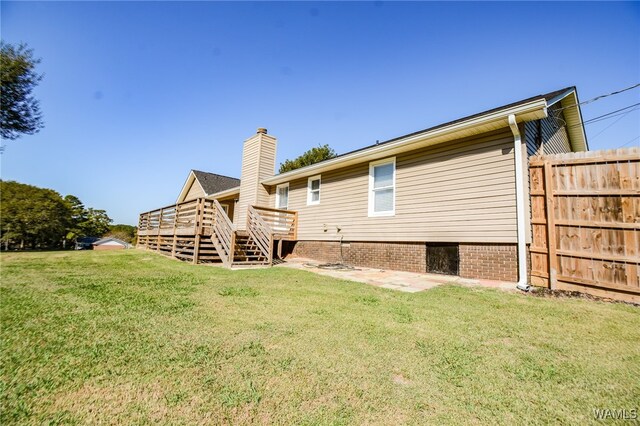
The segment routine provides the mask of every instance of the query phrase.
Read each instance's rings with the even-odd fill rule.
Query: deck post
[[[196,213],[197,222],[195,231],[197,235],[198,235],[202,234],[203,230],[204,208],[204,198],[199,198],[197,202]]]
[[[298,222],[298,212],[296,209],[294,212],[294,228],[293,239],[296,240],[297,240]]]
[[[162,219],[164,208],[163,208],[159,210],[161,211],[160,212],[158,220],[158,228],[157,232],[156,251],[160,252],[161,239]]]
[[[177,238],[176,234],[177,230],[177,222],[179,210],[179,205],[178,203],[175,207],[174,213],[173,226],[173,242],[171,256],[175,258],[177,242]]]
[[[233,265],[235,253],[236,233],[234,230],[231,235],[231,240],[229,258],[229,269]]]
[[[200,242],[200,238],[201,238],[200,234],[197,234],[194,239],[194,249],[192,263],[197,265],[199,257]]]
[[[274,241],[274,238],[273,233],[270,233],[269,246],[268,261],[268,265],[271,266],[273,262]]]

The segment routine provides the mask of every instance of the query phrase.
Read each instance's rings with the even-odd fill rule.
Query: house
[[[107,237],[108,238],[103,238],[96,241],[92,243],[93,250],[118,250],[127,249],[131,247],[131,245],[117,238]]]
[[[588,147],[575,86],[536,96],[349,152],[332,159],[281,174],[275,174],[276,138],[262,128],[244,142],[240,180],[191,170],[175,205],[140,214],[138,245],[193,262],[221,261],[227,265],[259,263],[270,264],[274,256],[299,256],[324,261],[388,269],[456,274],[463,277],[518,281],[521,287],[527,287],[527,257],[531,236],[528,158],[535,154],[586,151]]]
[[[77,238],[75,244],[75,250],[88,250],[92,249],[92,244],[100,239],[97,237],[80,237],[82,238]]]

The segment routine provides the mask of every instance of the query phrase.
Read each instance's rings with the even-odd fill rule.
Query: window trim
[[[288,210],[289,202],[289,184],[288,182],[286,183],[277,185],[276,187],[275,200],[275,208],[278,209]],[[287,189],[287,206],[283,208],[278,206],[281,204],[279,203],[280,199],[279,189],[286,187]]]
[[[321,175],[316,175],[308,178],[307,189],[307,205],[318,205],[320,204],[322,183]],[[314,190],[312,190],[312,182],[317,180],[318,182],[319,180],[319,185],[317,190],[318,194],[318,200],[313,202],[312,198],[312,194]]]
[[[368,202],[368,217],[376,217],[395,216],[395,211],[396,203],[395,205],[396,191],[396,157],[394,156],[379,160],[369,162],[369,179]],[[393,164],[392,186],[377,189],[393,189],[392,205],[392,209],[388,211],[378,212],[374,211],[375,200],[374,193],[375,195],[374,184],[374,169],[378,166],[386,165],[389,164]]]

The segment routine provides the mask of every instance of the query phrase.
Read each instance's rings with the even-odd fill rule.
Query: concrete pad
[[[481,280],[426,273],[415,273],[400,271],[383,270],[371,268],[357,267],[353,269],[337,270],[318,268],[323,262],[302,258],[292,258],[283,263],[276,266],[300,269],[335,278],[365,283],[374,286],[394,290],[413,293],[431,289],[440,285],[453,284],[465,286],[476,286],[515,291],[515,283],[489,280]]]

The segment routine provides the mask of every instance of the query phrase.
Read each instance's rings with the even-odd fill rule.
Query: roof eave
[[[260,182],[265,185],[274,185],[309,176],[337,168],[359,163],[365,161],[369,161],[427,146],[443,143],[456,138],[470,136],[508,126],[507,118],[511,114],[515,115],[518,122],[530,121],[547,117],[547,103],[545,99],[541,98],[532,101],[445,126],[406,136],[390,142],[378,145],[333,159],[328,160],[268,178]]]
[[[239,186],[232,188],[212,194],[207,194],[207,198],[217,199],[221,198],[225,198],[232,195],[238,194],[240,191],[240,186]]]
[[[176,201],[176,204],[183,202],[194,180],[198,181],[193,170],[190,171],[190,172]]]

